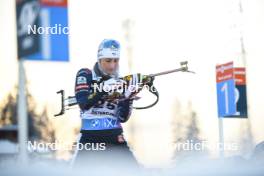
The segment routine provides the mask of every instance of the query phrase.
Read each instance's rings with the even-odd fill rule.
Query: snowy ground
[[[183,162],[175,162],[173,165],[166,168],[147,168],[141,167],[136,169],[113,164],[105,165],[101,166],[98,163],[98,167],[92,167],[85,163],[81,166],[77,166],[72,168],[70,167],[69,162],[64,161],[52,161],[46,162],[42,161],[32,160],[28,166],[23,166],[23,163],[17,163],[12,159],[6,159],[4,162],[3,159],[0,166],[1,168],[0,175],[18,175],[22,176],[37,175],[49,176],[56,175],[106,175],[110,176],[113,175],[146,175],[167,175],[222,175],[264,175],[264,164],[263,160],[245,159],[241,157],[237,156],[237,157],[226,158],[222,159],[196,159],[191,157]]]

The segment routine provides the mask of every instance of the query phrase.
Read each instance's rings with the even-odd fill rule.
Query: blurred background
[[[66,51],[65,55],[51,53],[55,58],[48,58],[44,55],[33,55],[24,61],[28,122],[29,140],[51,142],[57,141],[71,143],[75,141],[80,127],[79,108],[67,111],[65,115],[58,117],[53,117],[60,109],[60,97],[55,93],[59,90],[64,89],[68,97],[74,95],[75,75],[80,68],[92,68],[96,61],[98,44],[105,38],[112,38],[121,42],[121,50],[120,71],[123,76],[133,73],[139,73],[148,74],[178,68],[181,61],[188,60],[190,69],[197,74],[177,73],[159,77],[155,79],[155,84],[160,94],[160,101],[155,107],[144,110],[134,110],[130,119],[124,126],[125,136],[135,156],[142,165],[149,167],[161,167],[170,165],[174,161],[187,156],[186,151],[175,150],[175,144],[189,140],[196,142],[206,141],[213,146],[219,141],[215,65],[233,61],[235,67],[246,67],[247,87],[248,118],[231,118],[223,120],[224,134],[225,143],[234,143],[238,146],[236,150],[225,150],[225,156],[240,155],[244,157],[250,156],[256,144],[264,140],[263,126],[264,122],[264,85],[263,81],[264,67],[264,1],[258,0],[247,1],[231,0],[222,1],[218,0],[154,0],[150,1],[108,0],[89,1],[83,0],[56,1],[63,4],[64,12],[50,10],[52,15],[60,22],[69,27],[69,34],[60,42],[48,44],[50,50],[55,49],[61,52]],[[17,100],[19,76],[18,51],[18,39],[16,5],[24,1],[6,0],[0,0],[0,136],[0,153],[2,157],[16,155],[18,142],[18,125]],[[47,158],[65,162],[69,161],[72,155],[72,151],[57,150],[52,152],[42,152],[41,156]],[[134,104],[138,106],[150,104],[154,99],[146,90],[139,95],[143,98]],[[191,151],[198,155],[213,158],[218,157],[218,151],[210,148],[200,151]],[[55,6],[49,0],[41,2],[43,6]]]

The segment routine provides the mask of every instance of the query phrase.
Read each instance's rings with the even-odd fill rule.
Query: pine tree
[[[29,92],[27,95],[28,118],[28,136],[30,141],[37,139],[37,140],[41,140],[49,142],[54,142],[55,140],[55,130],[52,125],[51,121],[49,119],[47,111],[47,108],[45,107],[42,113],[38,114],[36,111],[36,105],[35,101],[33,97]],[[7,96],[5,100],[3,102],[1,106],[0,117],[0,126],[11,125],[17,125],[17,91],[17,87],[15,87],[14,91],[10,92]]]

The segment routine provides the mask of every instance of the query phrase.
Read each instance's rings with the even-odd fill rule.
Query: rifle
[[[63,90],[61,90],[56,93],[61,95],[61,109],[59,113],[54,115],[55,116],[59,116],[64,114],[66,110],[69,110],[71,106],[77,105],[78,103],[75,97],[76,96],[67,96],[69,97],[65,98],[65,91]],[[182,62],[180,62],[180,68],[170,70],[152,74],[146,75],[144,76],[147,78],[151,78],[151,80],[154,80],[155,77],[164,75],[177,72],[183,72],[196,73],[194,72],[189,70],[187,64],[189,63],[186,61]],[[156,88],[154,87],[153,82],[154,81],[146,81],[146,84],[152,89],[149,89],[150,92],[156,96],[156,98],[155,102],[147,106],[143,107],[132,107],[135,109],[145,109],[150,108],[157,104],[159,100],[159,94]],[[120,79],[123,79],[128,78],[126,77],[122,78]]]

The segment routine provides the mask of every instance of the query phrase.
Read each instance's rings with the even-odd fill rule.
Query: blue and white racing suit
[[[113,159],[113,155],[117,154],[111,154],[109,158],[109,151],[118,153],[118,157],[122,152],[122,158],[125,159],[132,160],[135,164],[135,160],[132,153],[131,153],[123,136],[123,130],[121,124],[127,121],[131,115],[132,105],[132,100],[125,100],[121,101],[111,102],[104,100],[104,96],[106,95],[106,92],[95,92],[92,84],[101,80],[103,78],[95,72],[95,69],[91,70],[84,68],[79,70],[76,76],[75,87],[75,95],[78,103],[81,110],[80,114],[81,120],[81,127],[79,139],[79,143],[83,144],[92,143],[106,143],[106,151],[100,153],[104,153],[103,154],[99,154],[99,152],[83,151],[76,153],[76,163],[84,164],[89,158],[96,158],[100,155],[104,157],[105,162]],[[96,156],[92,157],[90,156],[96,154]]]

